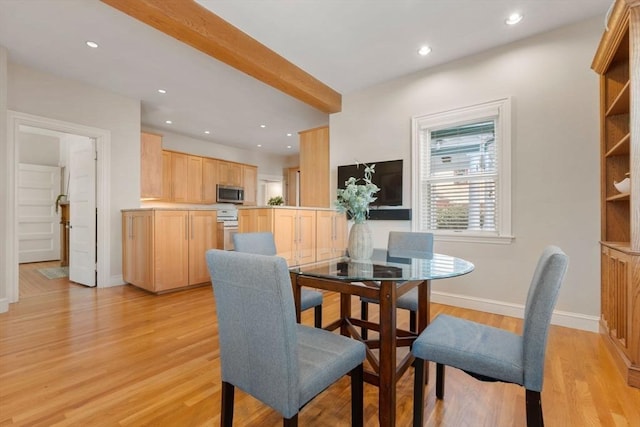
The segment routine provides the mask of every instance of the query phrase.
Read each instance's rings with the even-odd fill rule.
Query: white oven
[[[233,241],[233,236],[238,230],[238,212],[234,205],[226,204],[216,205],[218,225],[218,247],[225,250],[234,250]]]

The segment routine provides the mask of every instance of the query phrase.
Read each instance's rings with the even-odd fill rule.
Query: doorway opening
[[[110,159],[110,131],[18,112],[8,111],[8,155],[5,162],[8,182],[7,199],[7,218],[3,226],[9,249],[5,261],[6,269],[4,273],[4,279],[7,284],[7,297],[9,303],[17,302],[20,294],[19,283],[19,271],[18,194],[18,175],[20,159],[20,129],[31,128],[88,138],[96,142],[92,156],[98,157],[96,161],[94,191],[90,191],[93,195],[95,202],[91,217],[95,231],[94,234],[98,244],[91,244],[94,251],[92,273],[96,279],[97,287],[105,287],[110,285],[110,220],[109,181]]]

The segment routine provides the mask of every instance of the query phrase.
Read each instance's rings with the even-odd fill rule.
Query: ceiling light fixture
[[[425,45],[422,45],[418,50],[418,54],[421,56],[425,56],[429,54],[432,50],[429,46]]]
[[[98,48],[99,45],[95,42],[93,41],[86,41],[86,45],[90,47],[91,48]]]
[[[266,125],[265,124],[261,124],[260,127],[262,128],[266,128]]]
[[[262,144],[257,144],[257,147],[262,147]]]
[[[287,133],[287,137],[291,137],[292,135],[292,133]]]
[[[162,94],[166,94],[168,92],[164,89],[158,89],[158,92]]]
[[[166,120],[165,123],[168,124],[172,124],[172,121],[170,120]]]
[[[210,131],[209,130],[205,130],[204,133],[208,135],[210,134]]]
[[[523,17],[523,15],[519,13],[512,13],[505,21],[506,24],[509,25],[514,25],[522,21]]]
[[[287,149],[291,149],[293,147],[291,145],[287,145]]]

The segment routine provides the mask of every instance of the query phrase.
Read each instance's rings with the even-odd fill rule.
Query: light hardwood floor
[[[219,426],[220,381],[215,303],[210,286],[157,296],[131,286],[95,289],[67,285],[58,290],[35,291],[47,284],[40,283],[6,313],[0,315],[0,426]],[[640,391],[624,384],[598,334],[553,326],[550,333],[543,394],[543,407],[547,426],[640,426]],[[444,401],[436,402],[432,382],[427,386],[425,416],[427,426],[525,426],[524,391],[516,385],[479,382],[454,369],[448,369]],[[350,418],[349,379],[343,378],[304,408],[300,416],[300,426],[348,426]],[[248,395],[236,391],[235,426],[281,426],[280,416]],[[433,315],[444,312],[516,331],[521,325],[521,320],[434,304]],[[397,385],[398,400],[397,426],[411,425],[413,373],[410,369]],[[365,426],[377,426],[377,388],[365,384]],[[324,305],[324,321],[336,318],[339,308],[337,296],[327,294]],[[313,313],[309,311],[303,314],[303,322],[311,326]],[[398,322],[406,326],[409,317],[401,309]],[[359,302],[354,299],[353,312],[358,313]],[[375,304],[370,308],[375,319]]]

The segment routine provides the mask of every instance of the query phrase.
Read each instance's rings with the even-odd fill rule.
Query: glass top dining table
[[[404,258],[388,256],[386,250],[375,250],[370,260],[358,261],[345,257],[322,261],[290,268],[298,321],[300,321],[301,287],[307,287],[340,293],[340,318],[323,327],[328,330],[340,329],[341,334],[364,342],[369,348],[364,380],[379,387],[379,426],[395,426],[396,410],[396,382],[415,361],[410,352],[405,352],[398,364],[398,347],[408,347],[429,324],[430,288],[431,280],[456,277],[472,272],[475,266],[464,259],[437,253],[417,253],[412,257]],[[416,314],[416,331],[404,330],[397,327],[397,298],[417,287],[418,307]],[[352,316],[352,295],[378,301],[379,314],[377,323]],[[373,339],[365,339],[361,333],[365,329],[375,331],[379,334]]]

